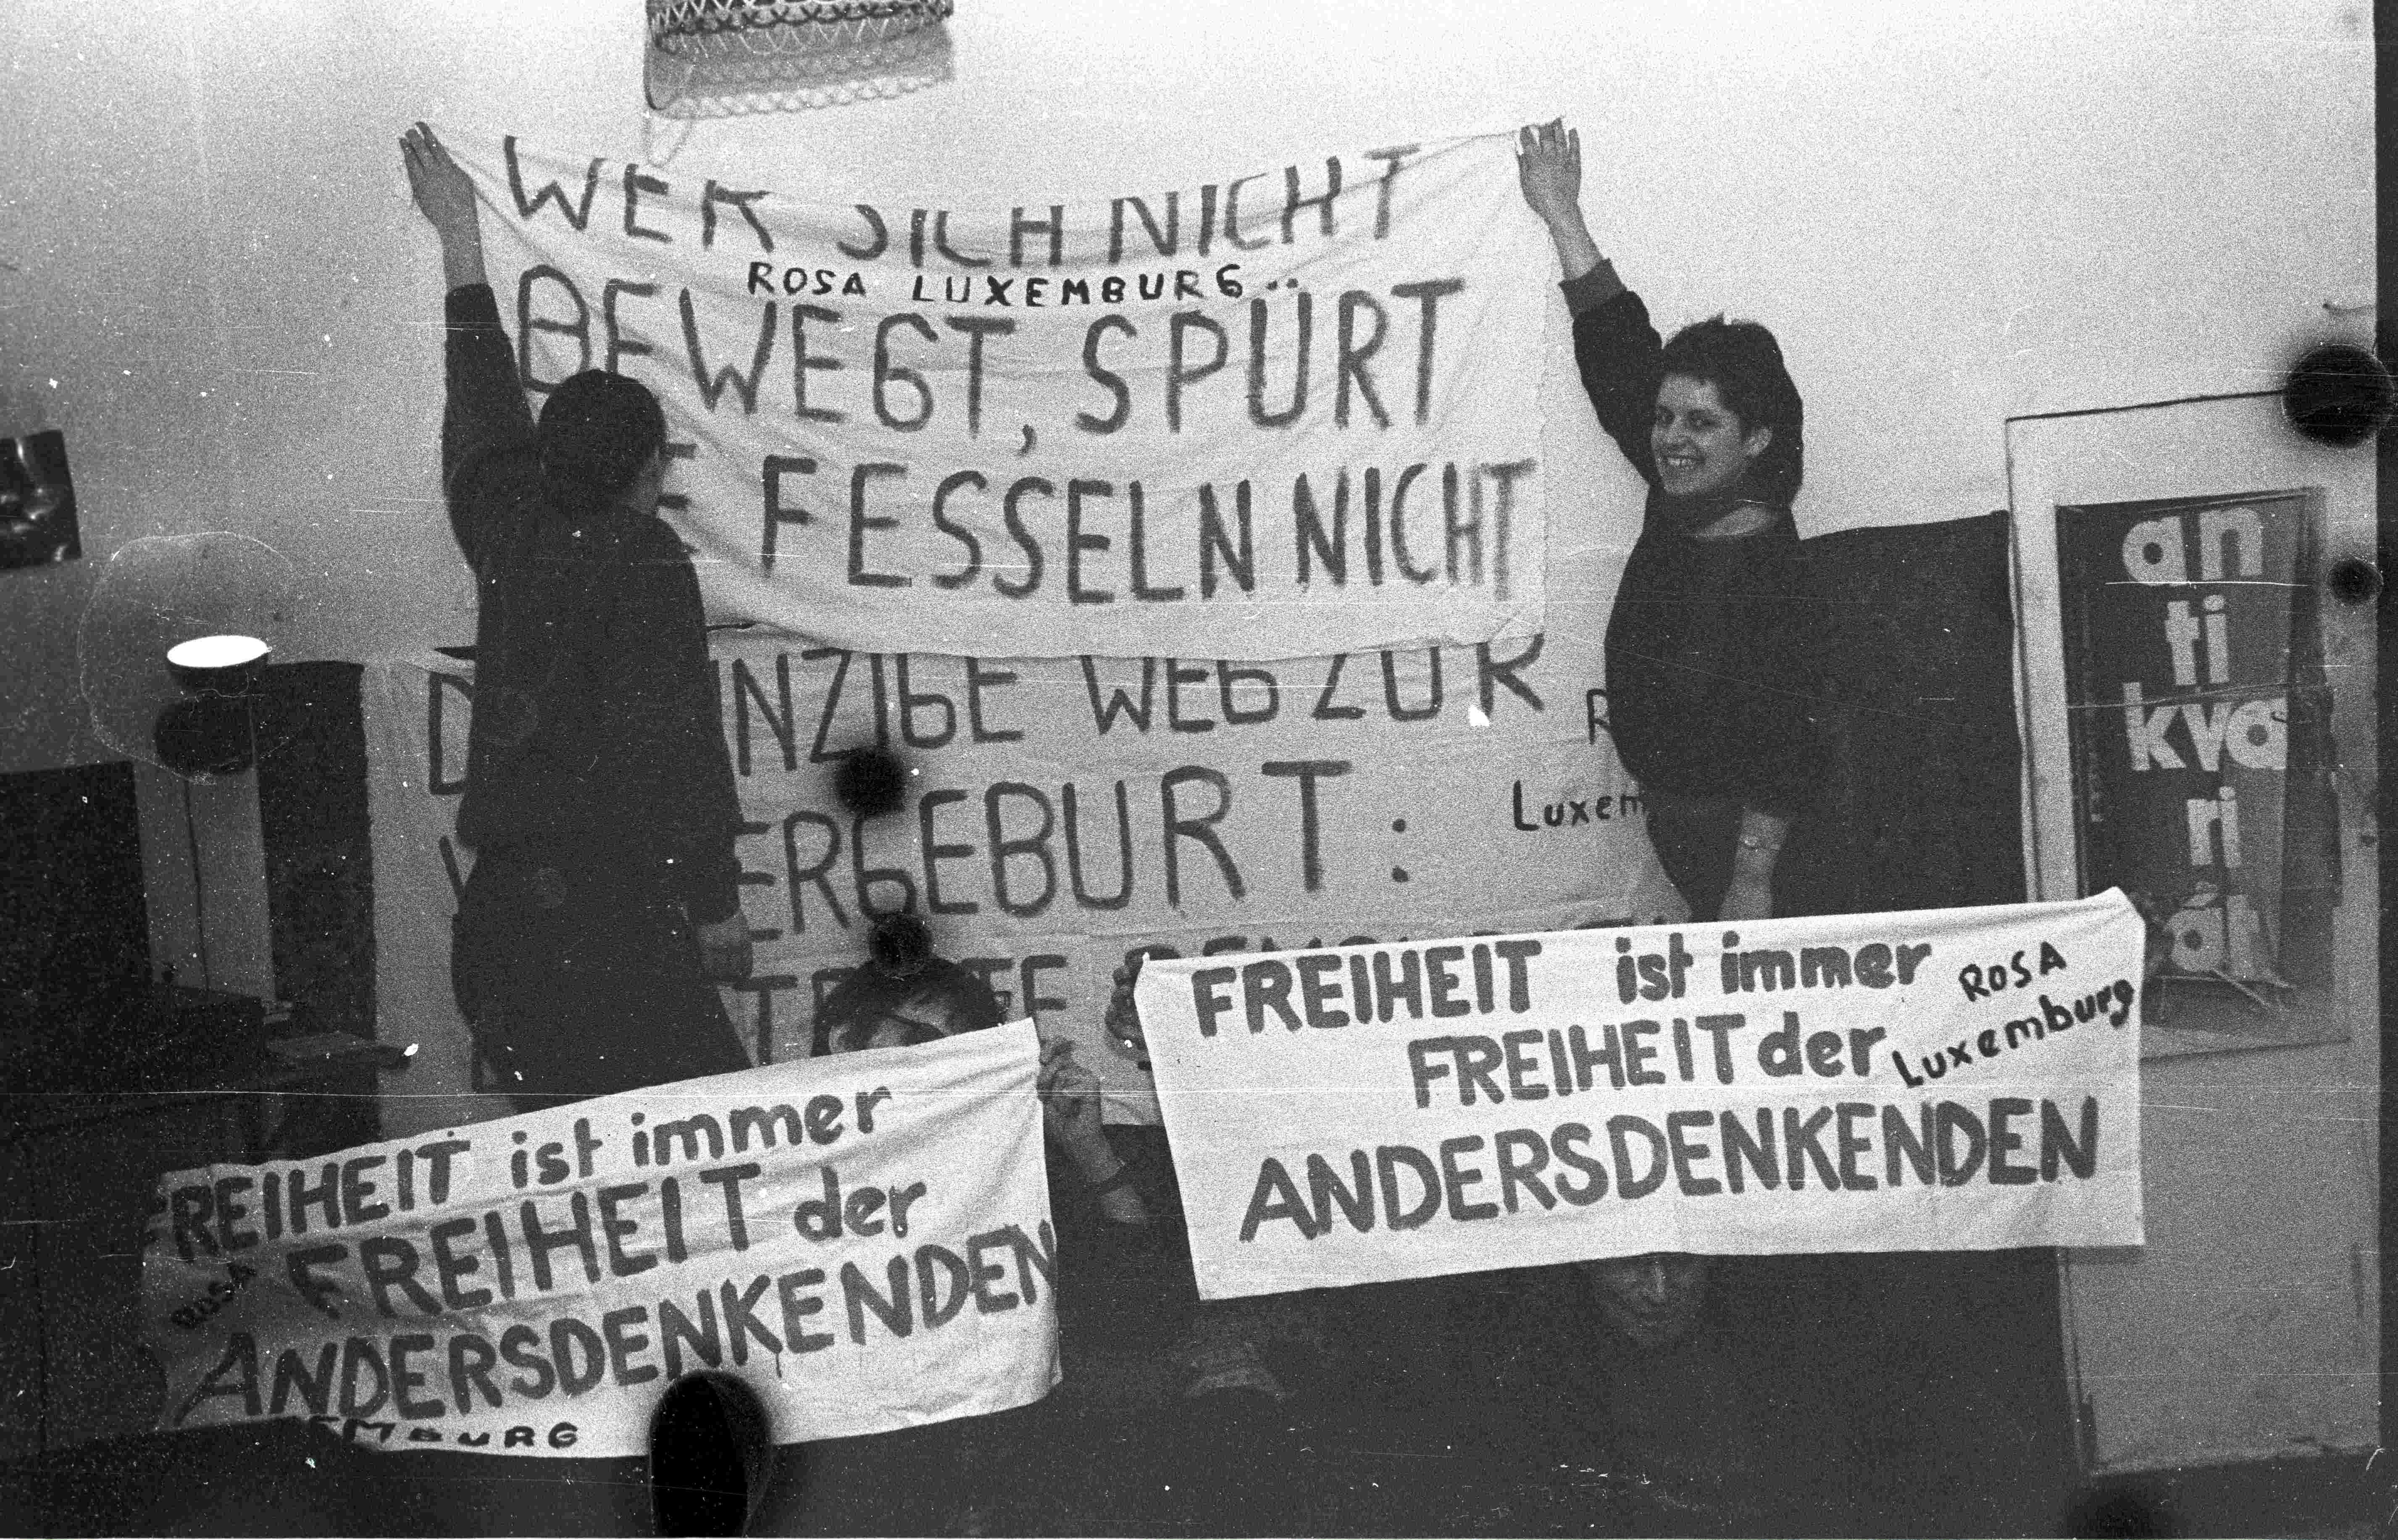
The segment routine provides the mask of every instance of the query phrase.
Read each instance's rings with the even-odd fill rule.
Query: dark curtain
[[[1822,692],[1818,720],[1830,758],[1821,807],[1794,830],[1787,852],[1786,912],[1838,913],[2010,903],[2025,900],[2008,522],[2004,512],[1939,523],[1838,532],[1805,542],[1822,609]],[[1818,1331],[1810,1358],[1829,1363],[1859,1478],[1857,1533],[2011,1534],[2058,1532],[2077,1479],[2054,1251],[1860,1254],[1807,1261]]]
[[[371,1039],[375,1034],[373,894],[366,749],[360,698],[361,666],[331,661],[273,666],[265,669],[258,690],[259,755],[257,776],[276,994],[301,1009],[298,1032],[343,1031]]]
[[[45,1015],[149,973],[148,922],[134,781],[129,762],[0,775],[0,1010],[13,1028],[38,1029]]]
[[[1821,608],[1823,694],[1817,717],[1830,763],[1819,816],[1794,829],[1786,860],[1790,913],[1839,913],[2018,902],[2028,897],[2021,845],[2020,751],[2013,689],[2014,669],[2006,515],[1997,513],[1949,522],[1839,532],[1804,542]]]

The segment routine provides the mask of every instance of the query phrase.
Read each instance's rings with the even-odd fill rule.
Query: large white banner
[[[2116,893],[2068,903],[1462,939],[1153,964],[1137,993],[1181,1188],[1201,1294],[1212,1298],[1667,1250],[1722,1254],[2135,1245],[2142,1242],[2137,1046],[2144,925],[2128,899]]]
[[[725,998],[755,1060],[805,1057],[817,1002],[866,955],[871,913],[909,906],[930,923],[939,948],[986,978],[1005,1010],[1082,1041],[1081,1060],[1101,1075],[1111,1120],[1154,1120],[1150,1077],[1100,1030],[1114,971],[1136,948],[1191,956],[1450,934],[1468,924],[1521,931],[1651,921],[1681,912],[1647,846],[1637,788],[1620,770],[1606,734],[1594,650],[1569,639],[1249,664],[1171,657],[990,660],[851,652],[783,636],[715,636],[725,735],[748,825],[737,842],[757,971]],[[363,687],[374,790],[378,998],[386,1034],[421,1047],[407,1069],[386,1076],[385,1123],[477,1115],[444,1098],[465,1088],[467,1046],[448,993],[449,920],[471,858],[453,839],[473,701],[473,666],[432,654],[370,663]],[[910,769],[900,810],[863,820],[843,810],[833,786],[844,751],[867,744],[891,749]]]
[[[921,1047],[868,1051],[680,1083],[299,1161],[181,1171],[162,1178],[142,1263],[146,1341],[167,1376],[160,1425],[170,1429],[303,1416],[374,1448],[436,1447],[544,1456],[645,1455],[655,1399],[680,1373],[708,1367],[737,1375],[761,1396],[776,1442],[851,1436],[1003,1410],[1038,1398],[1057,1382],[1056,1244],[1047,1204],[1033,1029],[1021,1023]]]
[[[486,203],[485,252],[528,388],[541,392],[586,366],[619,371],[653,386],[670,419],[669,513],[694,549],[711,608],[855,648],[1005,657],[1084,653],[1250,659],[1529,636],[1540,628],[1544,581],[1541,381],[1556,263],[1521,196],[1507,135],[1336,154],[1190,188],[1058,202],[1028,188],[1019,201],[976,210],[815,203],[672,167],[566,154],[503,137],[451,130],[446,138]]]

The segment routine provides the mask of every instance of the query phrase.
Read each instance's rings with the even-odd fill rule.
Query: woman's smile
[[[1771,428],[1744,429],[1740,417],[1723,402],[1714,383],[1682,375],[1668,375],[1659,388],[1651,435],[1651,448],[1663,490],[1677,498],[1697,496],[1731,489],[1772,440]]]

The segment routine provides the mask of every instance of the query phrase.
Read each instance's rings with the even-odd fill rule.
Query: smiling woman
[[[1779,849],[1814,786],[1818,754],[1808,715],[1812,690],[1808,592],[1790,509],[1803,475],[1803,406],[1772,334],[1758,323],[1712,317],[1662,342],[1638,297],[1626,290],[1592,239],[1581,211],[1579,136],[1556,122],[1522,130],[1518,166],[1525,199],[1548,226],[1565,276],[1578,368],[1600,424],[1650,486],[1641,531],[1625,568],[1606,630],[1609,723],[1622,763],[1638,779],[1652,847],[1696,920],[1765,918],[1775,912],[1774,871]]]

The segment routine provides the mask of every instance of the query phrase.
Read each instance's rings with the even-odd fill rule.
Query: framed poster
[[[2369,945],[2374,906],[2351,888],[2369,874],[2374,826],[2362,803],[2375,759],[2369,610],[2335,599],[2330,569],[2369,548],[2370,523],[2357,521],[2353,466],[2300,441],[2281,424],[2278,398],[2269,396],[2059,415],[2011,424],[2020,706],[2026,747],[2026,853],[2035,898],[2064,900],[2122,886],[2150,921],[2155,984],[2144,995],[2146,1058],[2343,1041],[2351,1035],[2358,945]]]
[[[2026,748],[2026,858],[2037,897],[2058,900],[2119,882],[2157,912],[2159,981],[2144,993],[2142,1095],[2146,1246],[2068,1250],[2062,1262],[2071,1399],[2087,1469],[2121,1474],[2374,1448],[2377,1440],[2378,1332],[2373,1269],[2380,1197],[2374,1101],[2379,1085],[2376,606],[2333,574],[2375,554],[2378,500],[2373,456],[2312,443],[2290,429],[2278,391],[2068,412],[2010,420],[2006,433],[2014,534],[2018,693]]]
[[[2263,1031],[2279,1009],[2214,1011],[2205,1003],[2226,992],[2269,1008],[2297,990],[2326,984],[2331,966],[2330,917],[2339,888],[2338,814],[2329,780],[2334,758],[2318,604],[2323,497],[2310,489],[2056,507],[2055,533],[2069,734],[2075,858],[2085,892],[2122,886],[2165,934],[2159,1020],[2195,1014]]]

